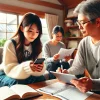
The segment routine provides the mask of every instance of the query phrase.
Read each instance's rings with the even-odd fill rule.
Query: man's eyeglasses
[[[83,22],[83,20],[79,21],[77,19],[76,24],[79,26],[84,26],[84,24],[88,23],[96,19],[91,19],[91,20]]]

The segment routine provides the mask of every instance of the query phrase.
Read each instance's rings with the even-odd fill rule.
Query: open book
[[[52,95],[61,99],[62,100],[84,100],[92,94],[94,93],[91,92],[83,93],[79,91],[76,87],[66,84],[59,82],[55,82],[57,83],[54,83],[50,85],[46,86],[42,88],[40,88],[37,90],[51,95]]]
[[[17,85],[14,85],[10,87],[6,86],[0,87],[0,100],[16,100],[25,99],[33,97],[43,95],[41,94],[32,88],[27,85],[15,84]]]
[[[69,56],[71,56],[75,49],[76,48],[68,49],[61,48],[58,53],[60,55],[59,59],[64,59],[64,57]]]

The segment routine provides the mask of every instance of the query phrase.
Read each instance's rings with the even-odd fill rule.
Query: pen
[[[61,68],[63,70],[62,60],[60,60]]]
[[[63,65],[61,65],[61,69],[63,70]]]
[[[86,68],[84,72],[86,77],[91,78],[91,77],[87,69]]]

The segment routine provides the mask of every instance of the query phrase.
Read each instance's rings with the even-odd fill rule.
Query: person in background
[[[68,58],[70,57],[65,57],[65,59],[61,60],[63,61],[59,60],[59,56],[58,51],[59,53],[60,48],[66,48],[64,43],[62,42],[61,42],[63,38],[64,34],[64,31],[62,27],[58,25],[57,25],[53,28],[52,33],[52,39],[46,42],[43,46],[44,58],[45,56],[46,60],[45,62],[47,71],[56,71],[59,66],[60,68],[62,64],[63,68],[68,69],[69,67],[69,65],[67,61],[66,62],[66,58],[70,59]]]
[[[88,1],[84,1],[77,6],[74,11],[78,16],[77,24],[79,25],[79,29],[80,29],[82,33],[84,38],[81,41],[78,47],[78,50],[76,56],[72,65],[72,67],[67,70],[61,70],[59,67],[58,71],[61,72],[72,74],[76,75],[84,73],[84,69],[88,69],[87,70],[91,77],[90,78],[86,77],[80,78],[81,79],[72,80],[71,83],[75,85],[80,91],[84,92],[91,91],[89,90],[96,92],[96,93],[100,93],[100,0],[86,0]]]
[[[16,33],[13,37],[12,39],[6,41],[5,46],[4,44],[3,59],[1,66],[0,75],[0,87],[3,86],[10,86],[14,84],[28,84],[36,82],[43,81],[45,80],[45,77],[43,75],[45,71],[45,68],[43,64],[34,64],[34,62],[37,58],[41,58],[42,46],[40,39],[40,38],[42,34],[42,28],[40,18],[36,15],[30,12],[24,15]]]

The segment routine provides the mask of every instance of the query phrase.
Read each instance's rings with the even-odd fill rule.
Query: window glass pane
[[[19,15],[19,24],[21,21],[23,16],[21,15]]]
[[[43,27],[42,30],[44,35],[47,34],[48,36],[48,32],[47,27]]]
[[[0,34],[2,32],[6,32],[6,24],[0,24]]]
[[[7,39],[9,39],[16,33],[7,33]]]
[[[7,23],[10,24],[17,24],[17,15],[11,14],[7,14]]]
[[[42,18],[40,19],[42,23],[42,27],[47,27],[46,20]]]
[[[0,39],[10,39],[15,33],[17,29],[18,24],[17,20],[18,21],[17,17],[18,19],[17,15],[18,16],[17,14],[13,14],[5,13],[0,12]]]
[[[16,32],[17,28],[17,25],[7,25],[7,32]]]
[[[46,20],[41,18],[42,25],[42,29],[43,33],[41,38],[42,44],[43,44],[50,39],[49,36],[47,28],[47,25]]]
[[[49,40],[48,35],[43,35],[41,38],[42,44]]]
[[[6,23],[6,13],[1,13],[0,11],[0,23]]]
[[[6,33],[1,33],[0,31],[0,39],[6,39]]]

